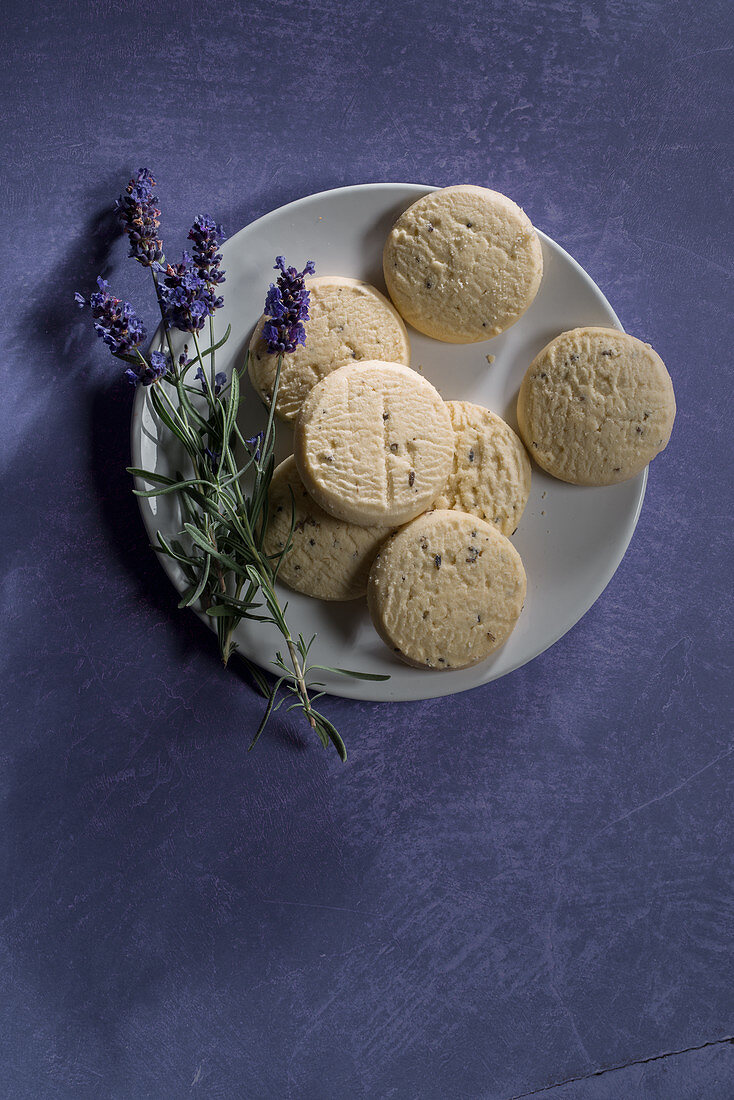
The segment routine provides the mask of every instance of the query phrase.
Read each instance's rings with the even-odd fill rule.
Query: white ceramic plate
[[[362,681],[323,674],[330,694],[373,700],[418,700],[452,694],[492,681],[527,663],[564,635],[586,612],[603,591],[619,565],[634,531],[644,496],[646,472],[625,483],[605,488],[580,488],[555,480],[534,467],[531,495],[514,540],[528,572],[528,595],[519,623],[506,644],[486,662],[465,671],[417,671],[399,661],[373,631],[364,601],[335,604],[324,603],[281,588],[292,633],[318,634],[314,649],[317,663],[391,675],[388,682]],[[217,338],[231,322],[233,334],[217,356],[217,370],[228,370],[241,362],[253,327],[261,313],[276,254],[300,269],[309,258],[315,261],[317,274],[338,274],[366,280],[384,291],[381,256],[385,239],[398,214],[433,187],[385,183],[346,187],[302,198],[265,216],[243,229],[224,244],[225,304],[216,317]],[[585,271],[555,242],[541,233],[545,270],[539,294],[527,313],[503,335],[483,343],[456,345],[438,342],[410,330],[413,364],[449,399],[465,399],[490,407],[516,428],[515,403],[522,376],[535,354],[558,333],[584,324],[622,327],[610,304]],[[173,456],[161,442],[146,388],[137,389],[132,422],[133,465],[170,474]],[[234,635],[243,653],[266,670],[282,641],[278,632],[265,624],[242,622]],[[156,529],[171,537],[180,529],[176,504],[171,496],[139,500],[145,525],[154,542]],[[247,438],[264,425],[262,404],[246,382],[247,401],[240,422]],[[161,555],[161,563],[179,592],[186,586],[176,562]],[[291,431],[279,425],[279,458],[291,453]]]

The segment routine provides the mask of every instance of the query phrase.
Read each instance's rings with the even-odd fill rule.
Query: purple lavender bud
[[[220,463],[221,456],[221,452],[212,450],[208,447],[204,447],[204,452],[214,475],[217,475]]]
[[[260,430],[255,436],[244,441],[251,452],[254,456],[256,461],[259,461],[261,456],[261,445],[264,438],[264,431]]]
[[[214,396],[218,396],[227,381],[227,375],[223,372],[217,372],[215,376],[214,385]],[[200,382],[202,393],[206,396],[207,392],[205,382],[205,376],[202,368],[200,365],[196,371],[194,377]]]
[[[192,258],[198,274],[208,285],[210,289],[225,281],[225,273],[220,268],[222,257],[218,250],[221,244],[226,238],[223,228],[205,215],[197,216],[187,238],[194,242],[192,248]]]
[[[115,298],[108,292],[109,284],[100,276],[97,280],[99,290],[91,295],[88,303],[80,293],[75,293],[75,300],[82,307],[89,305],[91,309],[95,330],[114,355],[122,356],[130,353],[145,341],[147,334],[144,324],[136,314],[131,304]]]
[[[171,357],[160,352],[152,351],[148,360],[137,365],[129,367],[123,374],[131,384],[136,386],[140,384],[148,386],[157,381],[167,373]]]
[[[156,207],[157,197],[154,193],[156,182],[149,170],[143,167],[129,182],[125,193],[117,201],[114,208],[129,239],[130,245],[129,255],[146,267],[163,260],[162,242],[157,236],[160,223],[160,210]]]
[[[207,280],[201,277],[193,256],[184,251],[181,263],[163,267],[157,263],[152,266],[156,273],[163,276],[158,285],[158,289],[164,312],[164,319],[167,326],[194,333],[201,331],[207,318],[223,305],[223,298],[217,296]]]
[[[277,256],[275,266],[281,272],[276,284],[271,284],[266,297],[264,312],[269,319],[264,325],[263,336],[269,352],[273,354],[293,353],[297,346],[305,344],[306,334],[303,322],[309,319],[309,306],[310,296],[305,284],[305,276],[315,272],[314,261],[308,261],[301,273],[295,267],[287,267],[284,256]]]
[[[154,351],[149,354],[149,368],[147,376],[149,381],[143,380],[143,384],[148,384],[153,381],[156,381],[165,375],[169,368],[170,360],[170,355]]]

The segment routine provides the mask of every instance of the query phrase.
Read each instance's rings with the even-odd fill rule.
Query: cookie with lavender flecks
[[[528,308],[538,292],[544,267],[539,239],[526,213],[508,197],[483,187],[460,185],[434,191],[416,201],[399,217],[387,239],[383,254],[384,276],[390,296],[404,319],[418,330],[438,340],[457,343],[485,341],[508,329]]]
[[[562,333],[541,350],[526,372],[519,393],[517,410],[520,431],[531,457],[549,473],[563,481],[581,485],[600,486],[618,483],[637,475],[669,442],[676,411],[672,381],[663,362],[651,346],[621,331],[592,326]]]
[[[388,527],[364,527],[339,520],[325,512],[308,494],[299,476],[294,459],[291,455],[275,469],[270,487],[268,502],[269,506],[265,550],[270,555],[281,553],[291,543],[278,569],[278,578],[291,588],[310,596],[329,601],[353,600],[365,595],[370,567],[380,546],[393,530]]]
[[[340,519],[364,525],[396,526],[413,518],[427,508],[444,485],[452,463],[454,440],[450,418],[440,394],[421,374],[401,364],[368,361],[338,368],[315,386],[306,399],[295,427],[294,451],[299,473],[307,490],[324,509]]]
[[[484,660],[507,640],[519,617],[526,594],[526,577],[521,558],[513,544],[492,525],[470,514],[450,510],[435,510],[418,517],[395,533],[380,550],[371,569],[368,590],[368,606],[373,623],[380,636],[404,662],[418,667],[445,670],[465,668]]]
[[[455,509],[473,514],[492,523],[505,535],[513,535],[518,525],[530,493],[531,465],[521,440],[503,419],[488,409],[470,402],[448,401],[446,405],[450,415],[455,437],[453,467],[441,495],[434,502],[434,507]]]

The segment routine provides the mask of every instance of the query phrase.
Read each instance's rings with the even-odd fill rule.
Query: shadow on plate
[[[412,199],[398,203],[386,214],[379,218],[364,235],[362,240],[364,255],[378,257],[369,268],[366,273],[366,281],[379,289],[383,294],[387,294],[382,265],[382,255],[385,242],[397,218],[420,196],[417,195]]]

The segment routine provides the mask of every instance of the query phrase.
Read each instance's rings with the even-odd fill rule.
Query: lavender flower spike
[[[309,305],[310,295],[305,285],[305,276],[315,272],[314,261],[308,261],[301,273],[295,267],[286,267],[284,256],[277,256],[275,268],[281,271],[276,284],[271,284],[266,299],[264,312],[270,319],[264,324],[263,335],[269,352],[273,354],[291,353],[300,345],[305,344],[306,334],[303,322],[309,319]]]
[[[157,237],[160,221],[160,210],[156,207],[157,197],[154,193],[156,182],[149,169],[141,168],[138,173],[137,178],[133,177],[129,182],[125,194],[118,199],[114,208],[130,241],[130,249],[129,256],[135,259],[144,266],[150,266],[163,260],[162,241]]]
[[[149,360],[129,368],[123,374],[132,385],[140,384],[147,386],[157,381],[167,373],[170,361],[170,357],[160,352],[150,352]]]
[[[81,308],[88,304],[91,308],[95,331],[115,356],[125,356],[141,345],[146,339],[147,333],[144,325],[135,312],[131,304],[113,297],[108,291],[109,284],[100,276],[97,280],[99,290],[91,295],[88,303],[80,293],[75,293],[75,299]]]
[[[208,285],[211,289],[225,281],[225,272],[219,268],[223,256],[218,251],[219,247],[227,239],[221,226],[206,216],[198,214],[187,238],[193,241],[192,252],[192,259],[199,275]]]
[[[163,277],[157,286],[164,313],[164,319],[167,326],[194,333],[200,332],[206,321],[223,303],[223,299],[216,296],[206,279],[202,278],[193,257],[185,251],[181,263],[164,267],[157,263],[153,265],[154,271]]]

